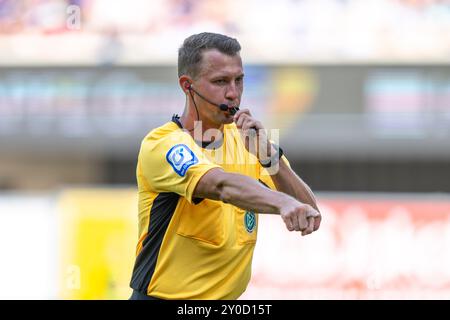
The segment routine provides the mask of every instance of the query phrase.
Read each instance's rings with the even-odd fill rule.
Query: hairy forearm
[[[271,175],[272,180],[278,190],[291,196],[303,203],[309,204],[314,208],[319,211],[315,197],[312,191],[306,183],[283,161],[281,159],[279,163],[279,168],[275,174]]]
[[[279,214],[280,212],[280,208],[287,202],[294,200],[289,195],[276,191],[271,190],[255,180],[242,175],[229,173],[228,178],[223,181],[220,187],[220,199],[224,202],[232,204],[243,209],[260,213]]]
[[[279,214],[285,223],[289,231],[302,231],[302,235],[306,235],[318,229],[320,225],[321,219],[320,213],[309,204],[300,202],[292,196],[282,192],[271,190],[259,182],[249,177],[238,174],[224,172],[222,169],[215,168],[210,170],[200,179],[195,188],[193,196],[197,198],[204,198],[222,201],[243,209],[259,213]]]

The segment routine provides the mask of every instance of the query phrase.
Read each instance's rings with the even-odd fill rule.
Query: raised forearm
[[[194,192],[194,197],[218,200],[232,204],[243,209],[260,213],[266,213],[279,214],[282,207],[298,201],[290,196],[281,192],[274,191],[264,186],[256,180],[246,176],[238,174],[226,172],[220,169],[212,169],[201,178]]]
[[[318,229],[320,224],[321,218],[319,211],[309,204],[300,202],[293,197],[285,193],[274,191],[264,186],[258,182],[245,176],[231,174],[221,188],[221,200],[227,202],[244,209],[260,213],[269,213],[280,214],[286,225],[289,231],[302,231],[302,235],[306,235]]]
[[[289,231],[302,231],[302,235],[306,235],[318,229],[321,220],[319,212],[311,206],[300,202],[291,196],[282,192],[274,191],[264,186],[260,183],[253,179],[243,175],[225,172],[221,169],[212,169],[203,176],[197,184],[193,196],[200,198],[206,198],[214,200],[220,200],[246,210],[262,213],[280,214]]]
[[[271,190],[255,180],[242,175],[229,173],[227,179],[225,179],[221,187],[220,194],[220,198],[223,202],[230,203],[238,207],[248,210],[260,213],[266,213],[279,214],[281,208],[286,202],[295,201],[291,196],[280,192]]]

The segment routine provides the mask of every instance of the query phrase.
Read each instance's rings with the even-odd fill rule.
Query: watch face
[[[283,150],[276,144],[274,143],[272,143],[272,145],[276,151],[276,153],[271,156],[270,159],[263,162],[264,161],[259,161],[262,167],[267,168],[269,168],[275,164],[281,159],[284,154]]]

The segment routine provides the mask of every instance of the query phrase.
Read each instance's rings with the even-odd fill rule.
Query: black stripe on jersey
[[[155,199],[150,210],[150,219],[147,237],[144,239],[142,249],[138,256],[137,256],[130,285],[134,289],[145,294],[147,293],[147,289],[155,270],[157,259],[163,239],[177,205],[179,197],[179,195],[175,193],[160,193]]]
[[[203,198],[192,198],[192,202],[196,205],[200,203],[205,199]]]
[[[265,183],[261,180],[259,178],[259,182],[265,186],[266,187],[270,189],[270,187]]]

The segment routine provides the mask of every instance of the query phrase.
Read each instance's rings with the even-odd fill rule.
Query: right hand
[[[318,229],[316,218],[320,224],[321,217],[320,213],[310,205],[299,202],[294,200],[286,203],[281,209],[280,212],[281,217],[285,223],[288,230],[291,231],[301,231],[303,236],[307,235]]]

